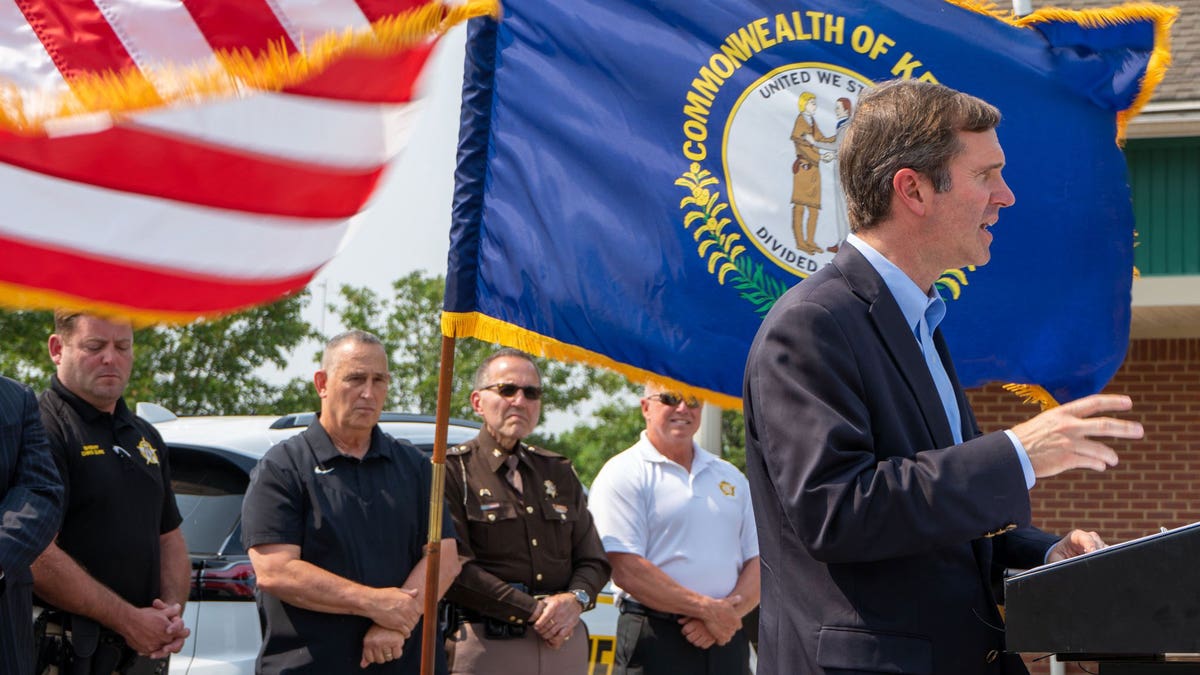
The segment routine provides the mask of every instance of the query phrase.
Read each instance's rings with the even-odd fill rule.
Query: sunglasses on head
[[[521,386],[510,383],[497,383],[479,388],[482,390],[493,390],[505,399],[513,399],[519,391],[524,394],[525,399],[533,401],[540,399],[544,390],[538,386]]]
[[[685,397],[681,394],[676,392],[664,392],[647,397],[649,400],[656,400],[669,407],[675,408],[683,401],[689,409],[694,409],[700,407],[701,403],[696,397],[692,396]]]

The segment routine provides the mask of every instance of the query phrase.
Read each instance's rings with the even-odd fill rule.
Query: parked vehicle
[[[137,413],[155,425],[169,448],[173,487],[183,519],[182,526],[194,569],[192,587],[184,618],[192,633],[180,653],[172,657],[170,675],[251,675],[264,630],[255,602],[255,576],[241,541],[240,512],[251,469],[270,447],[304,430],[314,418],[313,412],[280,416],[178,417],[158,405],[138,404]],[[591,636],[591,674],[611,674],[617,614],[607,588],[594,609],[583,616]],[[408,440],[423,451],[432,453],[435,424],[432,416],[384,412],[379,426],[392,436]],[[448,427],[447,441],[451,446],[470,440],[478,433],[479,423],[454,419]]]

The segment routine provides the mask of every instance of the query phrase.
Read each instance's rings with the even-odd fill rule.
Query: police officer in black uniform
[[[41,634],[39,663],[59,666],[62,673],[165,673],[169,654],[180,650],[189,632],[180,616],[189,591],[191,566],[170,481],[169,460],[164,442],[152,426],[131,413],[122,397],[133,367],[133,331],[129,322],[62,310],[55,313],[55,333],[49,337],[49,352],[57,368],[49,389],[39,398],[42,418],[66,493],[65,517],[57,538],[33,564],[37,604],[45,609],[34,629]]]
[[[447,452],[447,503],[459,536],[459,554],[468,560],[446,597],[457,607],[457,626],[446,643],[452,655],[451,672],[477,675],[509,673],[552,673],[569,675],[586,673],[589,652],[586,631],[579,619],[581,612],[593,607],[598,594],[610,577],[610,567],[586,504],[585,493],[567,457],[520,442],[538,424],[542,380],[529,354],[506,347],[487,358],[476,371],[471,401],[473,408],[485,421],[478,438]]]

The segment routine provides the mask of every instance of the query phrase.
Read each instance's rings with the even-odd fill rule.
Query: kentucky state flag
[[[474,20],[468,45],[457,189],[443,329],[450,336],[478,336],[546,355],[604,365],[640,379],[663,379],[726,407],[738,406],[747,351],[762,317],[784,290],[828,263],[848,228],[837,176],[838,144],[860,94],[876,82],[898,77],[929,79],[976,95],[1000,107],[1005,119],[997,132],[1007,154],[1006,178],[1016,195],[1016,205],[1001,212],[988,266],[947,271],[938,286],[950,305],[944,328],[965,386],[996,380],[1044,385],[1060,401],[1098,391],[1119,367],[1128,345],[1132,272],[1133,220],[1125,163],[1118,141],[1126,119],[1147,101],[1169,58],[1165,40],[1176,10],[1144,4],[1081,12],[1044,10],[1019,20],[976,3],[918,0],[899,2],[831,0],[727,0],[699,5],[692,0],[506,0],[501,21]]]

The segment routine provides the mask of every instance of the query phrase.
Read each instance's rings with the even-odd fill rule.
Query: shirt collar
[[[124,422],[128,422],[132,415],[123,398],[118,399],[114,411],[111,415],[97,408],[68,389],[61,382],[54,373],[51,377],[50,388],[79,415],[82,420],[90,424],[110,418]]]
[[[902,270],[854,233],[850,233],[845,240],[859,251],[880,275],[899,306],[911,330],[917,337],[919,321],[926,316],[930,334],[934,333],[946,312],[945,303],[933,288],[928,295]]]
[[[479,455],[484,463],[491,472],[496,472],[505,462],[508,455],[515,452],[524,445],[519,440],[509,452],[501,447],[496,439],[482,427],[477,438]],[[516,453],[519,460],[523,458],[524,453]]]
[[[317,462],[322,464],[343,457],[350,459],[354,458],[339,452],[328,433],[320,423],[319,412],[305,432],[306,437],[312,449]],[[384,432],[377,425],[372,429],[370,445],[361,462],[376,457],[387,459],[392,459],[392,449],[382,436]]]
[[[662,454],[658,450],[648,438],[645,429],[640,434],[640,439],[635,446],[643,460],[651,462],[677,464]],[[693,451],[692,468],[691,473],[697,475],[706,468],[716,458],[713,454],[706,451],[693,441],[692,445]]]

